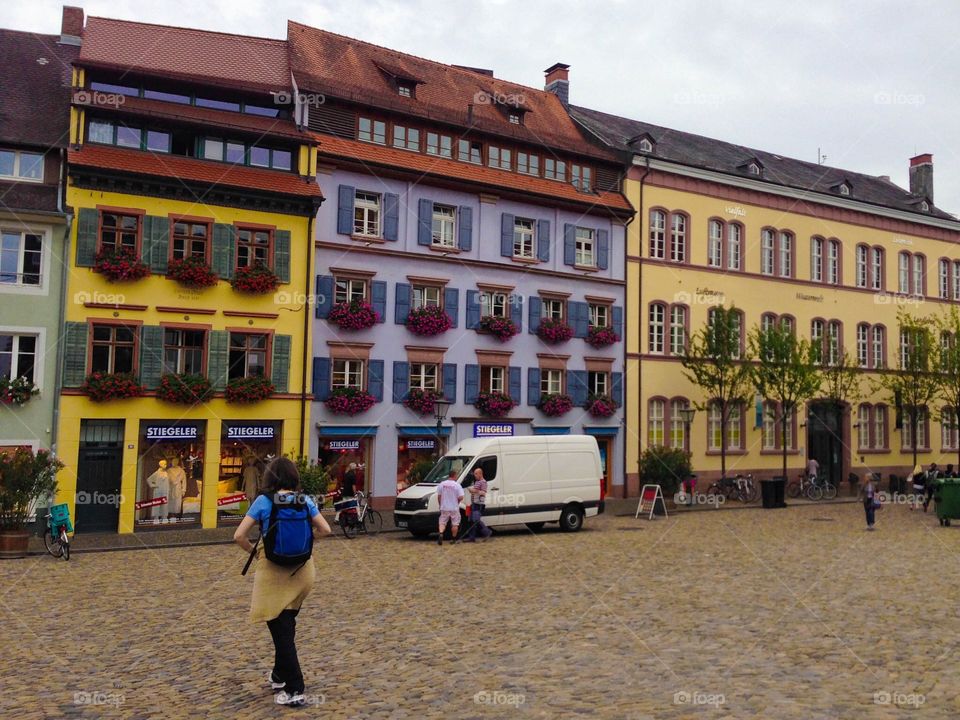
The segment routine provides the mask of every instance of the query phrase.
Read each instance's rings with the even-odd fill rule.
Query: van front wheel
[[[564,507],[561,513],[559,522],[561,529],[565,532],[575,532],[581,530],[583,523],[583,510],[577,505],[572,504]]]

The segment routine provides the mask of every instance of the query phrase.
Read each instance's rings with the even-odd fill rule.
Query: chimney
[[[545,90],[558,96],[564,106],[569,105],[569,82],[568,77],[569,65],[561,63],[557,63],[545,70]]]
[[[70,6],[63,6],[60,42],[64,44],[80,45],[84,26],[84,12],[83,8]]]
[[[910,159],[909,178],[909,185],[911,194],[928,199],[932,204],[934,200],[933,177],[933,165],[932,154],[927,153],[916,156]]]

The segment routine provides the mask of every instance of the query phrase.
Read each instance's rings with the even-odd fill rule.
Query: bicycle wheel
[[[746,490],[748,498],[746,502],[751,503],[755,502],[760,499],[761,494],[759,484],[751,480],[748,482]]]
[[[715,482],[710,485],[706,490],[706,494],[710,496],[717,496],[725,494],[719,484]]]
[[[806,496],[811,500],[816,501],[822,499],[823,495],[823,491],[819,485],[811,483],[806,490]]]
[[[793,481],[788,483],[786,487],[786,492],[789,498],[797,498],[800,494],[800,483],[797,481]]]
[[[826,482],[822,488],[822,494],[824,499],[831,500],[837,497],[837,487],[830,482]]]
[[[59,542],[64,560],[69,562],[70,556],[70,541],[65,528],[61,528]]]
[[[339,522],[343,535],[348,539],[352,539],[356,537],[357,533],[357,525],[354,519],[349,514],[341,514]]]
[[[62,556],[63,552],[63,548],[57,540],[53,538],[52,533],[48,527],[44,534],[44,544],[47,551],[53,557],[58,558]]]
[[[365,515],[364,520],[365,532],[371,535],[376,535],[382,529],[383,523],[382,515],[377,510],[368,509]]]

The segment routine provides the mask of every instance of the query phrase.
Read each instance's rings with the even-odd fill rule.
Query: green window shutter
[[[271,379],[277,393],[284,393],[288,392],[289,382],[289,372],[291,345],[291,335],[282,335],[276,334],[273,338],[272,369]]]
[[[235,262],[235,229],[233,225],[217,223],[214,227],[213,236],[213,269],[221,279],[229,280],[233,277]]]
[[[280,279],[281,283],[290,283],[290,264],[291,242],[291,233],[287,230],[276,230],[274,237],[274,248],[273,252],[274,272]]]
[[[145,216],[144,221],[142,251],[142,259],[150,268],[153,273],[166,274],[168,266],[170,221],[167,217],[153,216]]]
[[[99,212],[93,208],[80,208],[78,216],[78,225],[76,259],[76,266],[81,267],[93,267],[95,263],[99,222]]]
[[[87,338],[88,330],[86,322],[73,322],[69,321],[65,323],[61,344],[61,354],[63,365],[63,387],[78,387],[82,385],[86,376]]]
[[[229,355],[229,332],[216,330],[209,333],[207,375],[214,389],[220,391],[225,389],[227,382]]]
[[[139,369],[140,381],[149,391],[158,388],[162,371],[163,362],[163,345],[164,329],[159,326],[145,326],[141,327],[140,350],[140,360]]]

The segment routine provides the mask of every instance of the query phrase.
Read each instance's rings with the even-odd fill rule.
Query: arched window
[[[814,236],[811,240],[811,280],[815,282],[823,282],[823,262],[824,242],[823,238]]]
[[[670,261],[680,263],[686,262],[687,252],[687,233],[688,221],[686,216],[681,213],[671,213],[671,228]]]
[[[761,273],[767,275],[775,275],[775,234],[773,230],[764,228],[762,231],[761,238]]]
[[[871,433],[871,406],[865,403],[859,405],[858,412],[857,437],[858,437],[858,449],[863,450],[871,449],[870,435]]]
[[[666,214],[663,210],[651,210],[650,215],[650,237],[649,254],[651,258],[658,259],[665,259]]]
[[[869,248],[865,245],[859,244],[856,248],[856,255],[855,280],[857,288],[866,288],[868,285],[868,264]]]
[[[880,247],[873,247],[870,254],[871,260],[870,276],[871,288],[875,290],[881,290],[885,287],[884,278],[884,249]]]
[[[925,278],[926,273],[925,268],[925,258],[921,253],[913,255],[912,283],[911,290],[914,295],[921,296],[926,295]]]
[[[841,284],[841,244],[839,240],[835,239],[828,240],[827,271],[827,284],[837,285]]]
[[[827,343],[826,352],[827,362],[832,366],[839,364],[839,359],[843,352],[842,343],[842,323],[837,320],[831,320],[827,326]]]
[[[670,354],[676,356],[684,355],[686,350],[687,326],[687,308],[683,305],[672,305],[670,309]]]
[[[743,232],[743,227],[737,223],[729,223],[727,227],[727,269],[734,270],[741,270],[741,252]]]
[[[910,269],[911,257],[909,253],[901,251],[898,256],[898,292],[905,294],[910,294]]]
[[[664,354],[665,331],[666,305],[662,303],[652,303],[649,307],[648,350],[652,354]]]
[[[938,294],[941,299],[949,299],[950,295],[950,262],[945,258],[941,258],[938,263]]]
[[[869,342],[870,326],[864,322],[857,325],[857,362],[859,367],[864,368],[869,368]]]
[[[660,447],[664,445],[664,424],[665,400],[660,398],[652,398],[648,404],[648,447]]]
[[[675,449],[688,450],[688,440],[686,436],[686,428],[681,411],[689,408],[689,401],[685,398],[678,397],[671,400],[670,405],[670,447]]]
[[[958,430],[957,415],[955,409],[946,406],[941,409],[941,449],[954,451],[958,450],[958,442],[960,442],[960,438],[958,438]]]
[[[718,220],[710,220],[708,226],[708,266],[718,268],[722,267],[722,260],[723,238],[724,224]]]
[[[885,328],[881,325],[874,325],[871,330],[872,340],[872,350],[871,355],[874,368],[884,368],[886,365],[886,351]]]

